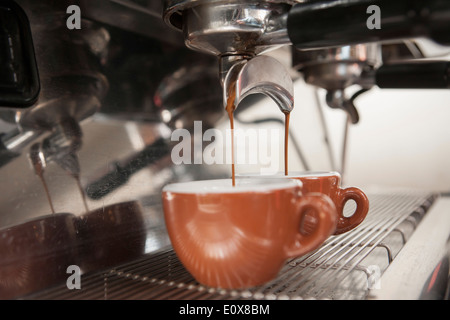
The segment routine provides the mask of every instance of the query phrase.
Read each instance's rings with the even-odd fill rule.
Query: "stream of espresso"
[[[288,154],[289,128],[290,116],[290,112],[285,112],[285,138],[284,155],[285,173],[286,177],[288,174]]]
[[[235,88],[236,84],[234,81],[230,86],[228,90],[228,96],[227,101],[226,110],[228,114],[230,122],[231,134],[231,143],[232,171],[232,185],[235,186],[235,166],[234,145],[234,120],[233,113],[236,107],[235,104],[235,99],[236,95]]]
[[[236,84],[234,81],[230,86],[228,90],[228,95],[226,109],[229,117],[231,132],[231,147],[232,169],[232,185],[235,186],[235,161],[234,138],[234,119],[233,114],[236,107],[235,102],[236,92],[235,88]],[[284,112],[285,116],[285,126],[284,149],[284,168],[285,166],[284,172],[287,177],[288,173],[288,150],[289,134],[290,112]]]

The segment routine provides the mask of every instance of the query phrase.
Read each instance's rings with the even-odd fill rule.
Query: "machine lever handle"
[[[450,89],[450,61],[412,61],[414,62],[403,63],[387,64],[380,67],[375,74],[375,82],[378,87],[386,89]]]
[[[298,49],[317,49],[329,47],[337,47],[372,42],[378,42],[388,40],[422,37],[426,37],[444,45],[450,45],[450,0],[364,0],[356,1],[352,0],[328,1],[321,0],[298,4],[291,8],[287,21],[287,29],[290,40]],[[372,24],[371,11],[367,9],[373,5],[379,7],[379,24]]]

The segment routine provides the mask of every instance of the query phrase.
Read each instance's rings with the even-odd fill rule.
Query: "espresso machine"
[[[263,286],[244,290],[223,290],[199,285],[178,261],[165,228],[160,189],[172,182],[231,177],[229,165],[196,162],[196,152],[201,154],[207,143],[196,144],[207,130],[230,125],[224,106],[233,93],[237,124],[254,128],[273,126],[283,131],[283,114],[312,105],[318,120],[315,129],[326,152],[313,158],[307,135],[294,132],[303,125],[291,118],[290,157],[299,170],[333,170],[351,178],[353,165],[349,137],[354,126],[383,127],[383,123],[361,116],[364,101],[370,101],[372,92],[413,90],[419,95],[431,91],[449,99],[450,77],[450,4],[445,0],[400,1],[374,0],[266,0],[262,1],[212,0],[41,0],[5,0],[0,2],[0,205],[0,299],[306,299],[449,299],[450,223],[448,212],[450,201],[446,188],[400,188],[378,184],[367,191],[372,206],[365,222],[349,233],[333,237],[309,256],[289,260],[277,279]],[[175,130],[189,131],[192,142],[192,162],[175,164],[172,156]],[[339,116],[342,139],[337,142],[327,112]],[[312,91],[310,101],[304,97],[305,87]]]

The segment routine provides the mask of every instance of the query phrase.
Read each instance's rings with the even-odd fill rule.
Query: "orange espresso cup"
[[[303,255],[319,247],[336,229],[336,208],[329,198],[319,193],[302,195],[301,182],[287,179],[256,179],[236,179],[236,186],[233,188],[231,179],[209,180],[170,184],[164,187],[162,195],[166,226],[175,252],[185,267],[197,281],[207,286],[225,288],[245,288],[263,284],[276,276],[287,259]],[[305,213],[315,211],[317,226],[312,234],[302,234],[301,226]]]
[[[365,193],[360,189],[355,187],[341,188],[341,175],[337,172],[309,172],[291,172],[287,176],[283,173],[279,173],[271,175],[241,174],[237,175],[241,178],[253,178],[257,179],[266,178],[276,179],[285,178],[301,181],[303,186],[302,190],[303,194],[314,193],[321,193],[328,196],[334,203],[336,207],[337,217],[337,227],[333,235],[341,234],[351,230],[359,225],[366,218],[369,208],[369,201]],[[350,216],[344,216],[344,206],[348,200],[353,200],[356,204],[356,211]]]

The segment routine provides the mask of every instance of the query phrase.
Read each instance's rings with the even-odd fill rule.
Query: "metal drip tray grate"
[[[82,287],[78,290],[68,290],[65,284],[28,297],[30,299],[202,299],[303,299],[307,298],[322,299],[368,299],[371,289],[377,286],[377,281],[405,244],[435,199],[436,195],[419,193],[392,193],[390,194],[369,194],[371,209],[366,219],[359,227],[342,235],[330,237],[320,248],[306,256],[288,261],[276,279],[262,286],[244,290],[226,290],[206,287],[200,284],[186,271],[174,252],[170,247],[139,259],[103,272],[81,276]]]

